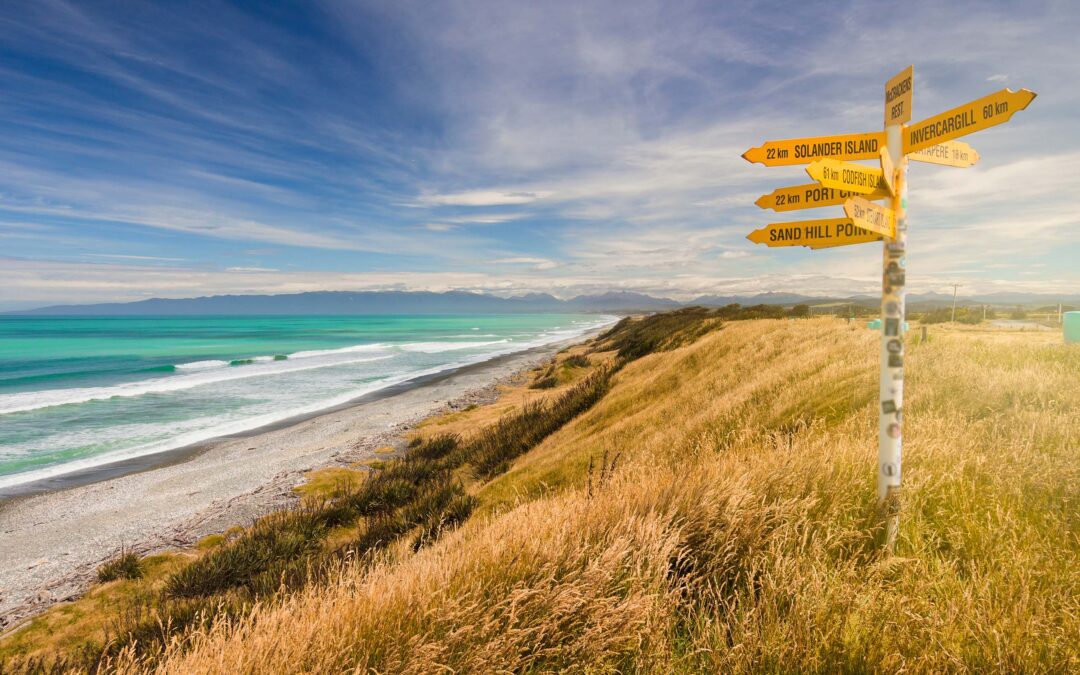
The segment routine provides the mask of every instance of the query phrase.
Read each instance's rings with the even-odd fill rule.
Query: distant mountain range
[[[703,295],[687,302],[630,292],[613,292],[591,295],[581,295],[565,301],[544,292],[506,298],[485,294],[460,291],[442,292],[372,291],[330,291],[276,295],[226,295],[179,299],[157,298],[133,302],[78,305],[61,305],[6,313],[37,316],[60,315],[103,316],[236,315],[418,314],[450,313],[454,314],[540,312],[616,312],[655,311],[693,305],[722,306],[736,303],[745,306],[761,304],[782,305],[806,304],[821,305],[848,303],[869,306],[877,305],[878,298],[869,294],[835,298],[773,292],[744,296]],[[996,293],[983,296],[959,297],[957,301],[959,305],[984,304],[1003,306],[1065,303],[1074,306],[1080,305],[1080,295],[1059,295],[1026,293]],[[909,308],[916,310],[951,305],[952,295],[928,293],[908,295]]]

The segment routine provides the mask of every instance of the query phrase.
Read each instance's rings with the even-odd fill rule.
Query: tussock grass
[[[392,548],[341,571],[338,577],[172,641],[162,658],[148,662],[131,649],[109,664],[122,672],[276,672],[282,665],[303,672],[533,672],[591,670],[595,672],[861,672],[865,671],[1074,672],[1080,667],[1080,539],[1079,534],[1080,350],[1062,345],[944,332],[909,353],[903,513],[895,558],[882,558],[878,541],[873,469],[876,453],[876,334],[832,320],[737,322],[674,350],[629,363],[609,381],[609,393],[520,456],[496,482],[558,480],[563,489],[532,494],[492,516],[473,518],[416,553]],[[620,457],[612,469],[602,452]],[[597,480],[596,457],[605,468]]]
[[[468,460],[478,477],[487,479],[506,471],[512,461],[600,400],[608,390],[615,368],[606,366],[600,368],[553,401],[526,404],[519,413],[501,418],[497,423],[485,429],[468,445]]]
[[[143,573],[140,556],[132,550],[121,547],[121,551],[117,556],[100,566],[97,570],[97,578],[100,583],[105,583],[119,579],[136,579],[141,577]]]
[[[581,354],[574,354],[565,358],[561,363],[562,366],[574,368],[587,368],[592,364],[587,355]]]

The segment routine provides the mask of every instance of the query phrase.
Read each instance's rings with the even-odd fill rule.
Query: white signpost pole
[[[894,551],[899,523],[901,489],[906,246],[908,225],[906,216],[908,155],[919,161],[957,167],[970,167],[980,159],[975,149],[953,139],[1007,122],[1037,96],[1029,90],[1002,90],[911,125],[914,69],[910,66],[885,83],[884,132],[879,132],[769,141],[742,154],[746,160],[774,167],[808,163],[807,171],[818,183],[777,189],[755,201],[758,206],[781,212],[843,203],[848,217],[773,223],[748,234],[748,240],[771,247],[798,246],[819,249],[884,240],[882,288],[879,411],[878,498],[886,526],[885,547],[890,556]],[[865,200],[890,198],[890,209],[885,210]],[[881,171],[851,161],[879,159]],[[826,192],[814,192],[816,184]]]
[[[878,474],[877,491],[885,522],[885,547],[889,554],[893,554],[899,521],[902,456],[903,373],[904,343],[906,246],[908,225],[906,213],[907,199],[907,160],[903,152],[902,122],[910,118],[910,108],[903,117],[886,126],[887,151],[894,171],[894,193],[890,205],[896,216],[896,234],[892,241],[886,239],[883,248],[883,265],[881,319],[879,436]]]

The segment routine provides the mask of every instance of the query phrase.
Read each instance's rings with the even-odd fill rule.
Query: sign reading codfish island
[[[888,191],[888,186],[884,179],[882,170],[859,164],[844,162],[833,159],[820,159],[810,164],[806,169],[807,174],[814,179],[824,187],[862,194],[869,194],[881,190]]]
[[[755,201],[759,207],[780,212],[819,207],[842,205],[847,217],[773,223],[749,233],[748,240],[771,247],[800,246],[816,250],[883,240],[879,396],[879,436],[877,484],[887,552],[893,553],[898,528],[900,507],[904,340],[903,333],[906,295],[907,181],[908,160],[957,167],[970,167],[980,160],[978,152],[956,138],[1006,122],[1018,111],[1026,108],[1037,95],[1029,90],[1003,90],[911,125],[913,93],[913,67],[908,67],[886,82],[884,94],[884,132],[770,141],[741,155],[748,161],[773,166],[808,164],[806,171],[817,183],[779,188]],[[856,164],[856,160],[874,160],[879,166]],[[870,201],[889,199],[888,207]]]
[[[880,235],[856,226],[850,218],[833,218],[812,220],[773,223],[763,228],[753,231],[747,238],[756,243],[766,243],[769,247],[804,246],[815,248],[839,246],[867,242],[881,239]]]
[[[870,133],[769,141],[761,146],[747,150],[741,157],[751,162],[761,163],[767,166],[777,166],[806,164],[821,158],[830,158],[842,160],[875,159],[880,148],[885,146],[885,134],[881,132]]]

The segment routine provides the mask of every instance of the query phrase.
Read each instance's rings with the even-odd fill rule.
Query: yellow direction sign
[[[1015,92],[1007,88],[909,126],[903,132],[903,153],[908,154],[971,133],[1003,123],[1009,120],[1015,112],[1025,109],[1036,96],[1034,92],[1024,89]]]
[[[884,122],[885,126],[905,123],[911,119],[912,103],[913,66],[909,66],[887,82],[885,86],[885,93]]]
[[[880,162],[884,181],[890,194],[895,196],[896,192],[896,185],[895,187],[896,175],[895,168],[890,155],[886,148],[880,149]]]
[[[908,159],[928,163],[965,168],[970,167],[979,161],[979,153],[968,144],[960,141],[948,141],[940,144],[931,146],[907,155]]]
[[[884,179],[882,170],[864,165],[838,161],[833,159],[820,159],[810,164],[806,169],[811,178],[819,182],[822,186],[864,194],[869,194],[879,190],[889,190],[888,186]]]
[[[743,153],[742,157],[748,161],[761,163],[767,166],[779,166],[805,164],[821,158],[831,158],[841,160],[873,159],[877,157],[878,150],[886,144],[885,132],[872,132],[868,133],[769,141],[761,146],[752,148]]]
[[[846,200],[861,193],[825,187],[818,183],[808,184],[778,188],[771,193],[760,197],[755,203],[761,208],[782,212],[828,206],[842,205]],[[884,199],[890,196],[886,189],[882,189],[863,196],[868,199]]]
[[[750,233],[746,238],[755,243],[763,243],[771,247],[796,246],[805,246],[813,248],[822,248],[881,240],[881,236],[858,227],[847,217],[774,223]]]
[[[815,243],[808,246],[809,249],[815,250],[866,243],[882,241],[883,237],[875,233],[864,231],[862,233],[849,237],[840,238],[823,243]]]
[[[895,240],[896,232],[896,219],[894,210],[876,204],[860,197],[855,197],[844,202],[844,212],[852,221],[854,225]]]

